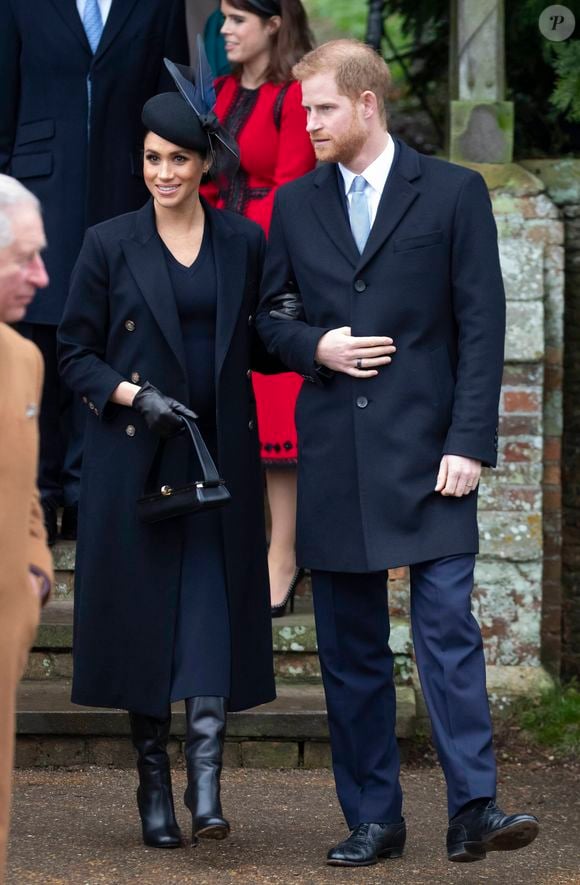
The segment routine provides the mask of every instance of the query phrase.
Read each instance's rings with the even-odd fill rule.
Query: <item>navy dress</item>
[[[174,646],[171,701],[197,696],[230,696],[231,643],[221,521],[219,510],[189,515],[184,518],[184,543],[181,570],[180,595]],[[215,345],[217,296],[216,271],[209,224],[206,223],[199,255],[190,267],[182,266],[163,243],[166,259],[182,331],[190,394],[189,404],[199,417],[198,426],[215,461],[217,453],[215,367]],[[192,449],[189,481],[200,478],[199,461]]]

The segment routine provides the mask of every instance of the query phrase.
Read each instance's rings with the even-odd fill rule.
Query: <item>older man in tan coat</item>
[[[46,243],[37,199],[14,179],[0,174],[0,883],[4,882],[4,868],[8,827],[14,740],[15,694],[38,623],[40,605],[48,596],[52,580],[52,563],[46,540],[36,484],[38,441],[37,419],[42,388],[43,370],[42,358],[37,348],[5,324],[21,320],[38,287],[46,287],[48,279],[40,253]]]

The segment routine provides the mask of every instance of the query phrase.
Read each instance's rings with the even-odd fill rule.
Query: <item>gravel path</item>
[[[232,837],[221,843],[208,842],[171,851],[150,850],[142,845],[134,799],[135,775],[130,771],[95,768],[79,770],[21,770],[16,773],[12,839],[7,885],[124,885],[131,882],[140,885],[251,885],[255,883],[315,885],[354,883],[361,885],[390,882],[396,885],[433,885],[437,883],[504,885],[580,885],[580,767],[506,764],[500,768],[499,800],[506,811],[528,810],[539,815],[542,830],[534,845],[519,852],[490,855],[485,862],[465,865],[449,864],[445,854],[445,793],[439,769],[406,768],[403,773],[409,841],[403,858],[363,869],[345,870],[325,866],[326,849],[347,833],[335,796],[332,776],[328,771],[228,769],[223,778],[224,808],[232,823]],[[180,800],[186,776],[180,769],[173,774],[177,811],[185,835],[188,831],[187,814]]]

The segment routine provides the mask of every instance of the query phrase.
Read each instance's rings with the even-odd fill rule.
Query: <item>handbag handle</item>
[[[195,485],[201,488],[206,487],[214,487],[225,484],[219,475],[217,468],[195,421],[191,420],[183,414],[179,414],[192,442],[197,454],[202,473],[202,479],[195,481]],[[151,465],[145,487],[145,493],[152,493],[157,486],[156,480],[161,462],[166,440],[162,439],[159,444],[155,456]],[[161,493],[166,495],[172,491],[169,486],[162,486],[169,491]]]
[[[216,466],[204,441],[196,422],[183,415],[179,415],[188,432],[195,448],[200,464],[202,470],[204,486],[219,485],[223,484],[223,480],[219,476]]]

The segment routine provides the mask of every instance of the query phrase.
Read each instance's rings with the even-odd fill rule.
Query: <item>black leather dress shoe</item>
[[[486,853],[490,851],[507,851],[519,849],[531,843],[539,833],[539,823],[536,817],[530,814],[521,814],[505,815],[492,799],[476,805],[459,814],[450,821],[447,834],[447,844],[448,860],[456,862],[471,862],[485,859]]]
[[[47,543],[50,547],[55,544],[57,537],[57,508],[51,499],[42,500],[42,506],[44,518],[44,523],[47,536]]]
[[[64,540],[77,540],[78,505],[70,505],[63,508],[60,536]]]
[[[327,860],[328,865],[353,867],[373,865],[381,858],[396,858],[402,856],[406,837],[406,830],[405,821],[401,820],[398,824],[361,823],[353,830],[348,838],[328,851]]]

